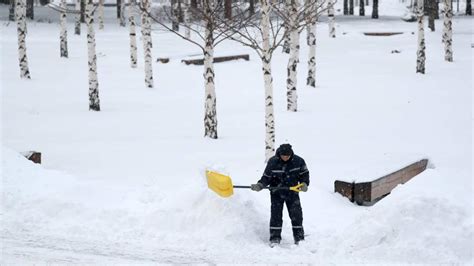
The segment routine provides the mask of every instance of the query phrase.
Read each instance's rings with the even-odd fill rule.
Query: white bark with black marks
[[[142,8],[145,10],[141,12],[141,30],[143,45],[144,54],[145,74],[145,83],[148,88],[153,88],[154,85],[153,82],[152,55],[151,48],[152,50],[151,26],[151,20],[149,16],[150,8],[150,0],[142,0]]]
[[[75,17],[75,33],[76,35],[80,35],[81,33],[81,14],[77,14]],[[81,9],[81,0],[76,0],[75,5],[75,9],[76,11],[80,11]]]
[[[287,68],[287,111],[297,112],[297,66],[299,62],[299,50],[300,46],[299,41],[300,34],[296,24],[297,24],[297,18],[298,14],[299,4],[297,0],[289,0],[291,3],[289,12],[290,12],[288,29],[291,31],[289,32],[290,38],[290,55]]]
[[[426,46],[425,48],[424,26],[424,15],[423,0],[418,0],[417,10],[418,26],[418,43],[417,58],[417,62],[416,73],[420,73],[425,74],[425,63],[426,57],[425,52]]]
[[[171,7],[170,5],[170,7],[172,23],[172,29],[175,31],[179,31],[179,19],[178,4],[178,0],[170,0]]]
[[[316,19],[311,20],[311,16],[309,15],[306,17],[309,18],[307,29],[307,45],[309,46],[308,63],[308,68],[307,85],[312,87],[316,87]],[[317,4],[315,4],[314,7],[309,9],[310,14],[311,12],[317,13]],[[306,5],[310,5],[312,0],[306,0]]]
[[[205,132],[204,136],[214,139],[218,139],[217,128],[217,120],[216,97],[214,78],[215,76],[213,63],[214,55],[214,51],[213,22],[210,17],[206,23],[205,36],[206,40],[204,54],[204,74],[203,74],[205,81],[205,113],[204,122]],[[204,0],[205,4],[204,8],[206,9],[206,15],[210,15],[213,9],[214,0]]]
[[[16,0],[16,11],[15,9],[17,23],[18,45],[19,62],[20,70],[20,77],[22,78],[31,79],[30,75],[26,51],[26,36],[27,32],[26,15],[26,0]]]
[[[190,21],[191,17],[191,5],[190,0],[186,0],[185,3],[184,17],[185,31],[185,38],[190,39],[191,37]]]
[[[137,52],[136,33],[135,12],[136,4],[135,0],[130,0],[129,10],[129,14],[130,34],[129,32],[130,40],[130,51],[131,67],[136,69],[137,65]]]
[[[265,161],[267,161],[274,155],[275,149],[275,120],[274,115],[273,92],[273,83],[271,65],[270,40],[270,0],[261,0],[261,8],[262,16],[261,20],[262,40],[262,68],[264,80],[265,94]]]
[[[67,35],[67,23],[66,10],[67,6],[66,5],[66,0],[61,0],[60,6],[63,9],[60,14],[60,57],[64,57],[67,58],[68,56]]]
[[[100,111],[99,89],[99,85],[97,75],[97,63],[95,38],[95,34],[93,26],[94,19],[93,12],[94,7],[93,0],[87,0],[86,9],[86,14],[87,36],[88,49],[89,87],[89,110]]]
[[[284,39],[282,47],[282,52],[285,53],[289,54],[290,52],[290,40],[289,27],[286,22],[285,24],[284,22],[285,34]],[[291,1],[292,0],[286,0],[285,3],[284,11],[286,16],[289,16]]]
[[[104,29],[104,0],[99,0],[98,7],[98,15],[99,29]]]
[[[329,37],[334,38],[336,37],[335,24],[334,5],[334,0],[327,0],[328,2],[328,11],[329,29]]]
[[[452,40],[452,20],[453,14],[451,6],[452,2],[452,0],[444,0],[444,10],[443,35],[442,40],[444,44],[445,56],[445,60],[449,62],[453,62]]]

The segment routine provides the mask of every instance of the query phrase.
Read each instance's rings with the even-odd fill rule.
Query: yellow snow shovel
[[[251,186],[239,186],[233,185],[230,176],[224,175],[223,174],[208,170],[206,170],[206,175],[207,179],[208,187],[219,195],[223,197],[230,197],[233,193],[233,188],[246,188],[250,190]],[[292,187],[264,187],[264,189],[275,190],[291,190],[297,192],[301,192],[300,187],[304,184],[299,184]]]

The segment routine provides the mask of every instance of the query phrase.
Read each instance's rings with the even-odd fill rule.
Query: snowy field
[[[171,57],[169,64],[153,63],[155,88],[147,89],[144,83],[142,45],[139,41],[139,68],[130,69],[128,28],[121,28],[111,19],[102,32],[96,29],[101,112],[88,111],[87,44],[84,25],[82,36],[73,35],[73,21],[68,26],[69,59],[59,58],[59,27],[56,23],[28,23],[27,49],[32,80],[19,79],[16,26],[1,20],[1,172],[2,184],[1,219],[2,265],[63,264],[245,263],[375,264],[473,264],[473,205],[472,158],[473,18],[462,16],[454,17],[453,38],[454,63],[445,62],[441,40],[442,20],[436,20],[436,32],[425,31],[427,48],[426,75],[416,74],[416,24],[400,21],[404,8],[398,4],[380,5],[380,20],[356,17],[337,21],[336,39],[329,39],[327,23],[318,23],[317,88],[305,87],[307,47],[303,33],[298,78],[299,112],[286,112],[286,75],[287,55],[277,52],[273,60],[276,128],[276,144],[291,142],[297,154],[306,159],[311,177],[309,192],[301,194],[307,240],[299,246],[293,245],[290,221],[285,209],[282,246],[272,249],[267,246],[270,203],[268,192],[255,193],[248,190],[236,190],[234,196],[224,199],[207,189],[203,170],[210,168],[229,174],[236,185],[248,185],[258,180],[264,168],[264,94],[260,60],[252,51],[230,41],[217,46],[216,56],[249,52],[251,60],[215,64],[219,140],[203,139],[204,85],[201,66],[186,66],[179,61],[201,51],[157,27],[153,34],[153,57]],[[335,179],[351,181],[376,178],[423,158],[430,158],[430,167],[372,207],[357,206],[333,191]],[[29,150],[42,151],[43,163],[36,166],[18,153]],[[363,36],[364,31],[396,31],[404,34],[390,37]]]

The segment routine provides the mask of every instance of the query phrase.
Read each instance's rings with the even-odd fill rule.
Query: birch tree
[[[316,87],[316,19],[311,19],[313,13],[317,13],[317,0],[315,5],[308,9],[309,13],[306,18],[307,20],[307,44],[309,47],[308,62],[308,66],[307,85],[312,87]],[[310,5],[312,0],[306,0],[306,5]]]
[[[75,33],[76,35],[80,35],[81,33],[81,0],[76,0],[75,3],[75,10],[78,12],[76,16],[75,17]]]
[[[261,0],[261,8],[262,16],[261,20],[262,38],[262,48],[259,55],[262,61],[262,68],[264,80],[265,94],[265,162],[267,162],[273,155],[275,151],[275,123],[274,116],[273,93],[273,82],[271,66],[271,61],[272,51],[278,46],[274,38],[273,47],[270,47],[270,9],[269,0]]]
[[[195,39],[191,39],[182,34],[178,31],[169,26],[166,22],[151,16],[152,19],[164,28],[185,40],[197,46],[202,50],[204,58],[204,69],[203,73],[205,93],[204,116],[204,136],[213,139],[218,139],[218,129],[216,92],[214,80],[215,76],[214,67],[214,50],[216,46],[229,37],[226,33],[217,31],[220,27],[218,17],[223,14],[223,9],[222,0],[202,0],[201,4],[199,8],[195,8],[191,5],[192,10],[196,21],[188,25],[184,24],[180,26],[186,27],[197,36]],[[167,14],[169,20],[179,22],[178,18],[171,14]],[[204,32],[200,31],[202,27]]]
[[[99,29],[104,29],[104,0],[99,0],[98,7],[98,15]]]
[[[428,29],[429,27],[431,31],[435,31],[435,20],[438,11],[437,6],[438,5],[437,0],[425,0],[425,9],[427,9],[428,17]]]
[[[284,20],[280,19],[272,20],[271,15],[277,7],[277,3],[272,5],[272,0],[259,0],[260,6],[260,13],[249,14],[248,18],[242,14],[237,14],[232,21],[225,20],[220,31],[230,33],[230,39],[240,43],[254,50],[258,55],[262,63],[262,71],[264,84],[265,126],[265,161],[272,157],[275,151],[275,120],[273,98],[273,82],[271,62],[274,51],[287,39],[286,36],[288,34]],[[287,13],[286,4],[281,7],[284,13]]]
[[[148,88],[153,88],[154,85],[153,82],[152,55],[151,49],[152,49],[151,27],[150,10],[150,0],[142,0],[142,4],[141,9],[142,9],[141,16],[141,30],[143,45],[144,56],[145,72],[145,83]]]
[[[66,4],[66,0],[61,0],[60,6],[62,10],[61,9],[60,16],[60,57],[64,57],[67,58],[68,56],[67,35],[67,25],[66,8],[67,8]]]
[[[377,19],[379,18],[378,9],[378,0],[373,0],[372,5],[372,17],[373,19]]]
[[[424,26],[424,13],[423,0],[417,0],[418,2],[417,9],[418,31],[418,42],[417,59],[417,63],[416,72],[424,74],[425,72],[425,62],[426,58],[425,53],[425,47]]]
[[[365,16],[365,7],[364,0],[360,0],[359,7],[359,16]],[[370,0],[366,0],[367,2]]]
[[[191,17],[191,4],[190,0],[185,0],[184,15],[184,25],[185,31],[185,38],[190,39],[191,37],[190,23]]]
[[[125,27],[126,25],[126,19],[125,15],[126,5],[125,0],[121,3],[120,9],[121,7],[120,18],[120,26]]]
[[[172,29],[175,31],[179,31],[179,23],[178,6],[178,0],[170,0],[170,11],[172,18],[173,16],[172,23]]]
[[[283,25],[285,29],[285,33],[284,35],[285,37],[282,48],[283,53],[289,54],[290,52],[290,40],[289,27],[284,23]],[[287,2],[289,0],[285,0],[285,4],[283,8],[283,13],[284,11],[285,16],[288,16],[290,11],[289,8],[289,6]]]
[[[334,0],[328,0],[328,6],[327,11],[328,9],[329,31],[329,37],[334,38],[336,37],[335,27],[335,23],[334,6]]]
[[[15,21],[15,10],[16,6],[15,4],[15,0],[10,0],[9,9],[9,20],[11,21]]]
[[[32,20],[34,20],[34,1],[32,0],[26,0],[26,18],[28,18]]]
[[[20,77],[22,78],[31,79],[28,64],[26,49],[26,36],[27,32],[26,13],[26,0],[16,0],[16,11],[15,9],[17,23],[18,45],[19,62],[20,70]]]
[[[444,44],[445,56],[445,60],[449,62],[453,62],[452,40],[452,15],[453,17],[452,8],[452,0],[444,0],[444,9],[443,36],[442,40]]]
[[[129,11],[128,13],[129,15],[130,34],[129,32],[130,40],[130,51],[131,67],[136,69],[137,65],[137,54],[136,33],[135,12],[136,4],[136,0],[130,0]]]
[[[297,22],[299,7],[299,0],[287,0],[288,9],[289,9],[288,19],[290,47],[290,54],[288,63],[287,68],[287,110],[295,112],[297,111],[297,97],[298,99],[296,88],[297,90],[297,67],[299,60],[299,50],[300,46],[299,41],[300,36],[299,31],[297,26],[298,20]]]
[[[290,31],[288,20],[289,20],[286,3],[276,3],[271,0],[259,0],[260,12],[250,15],[250,17],[245,16],[246,13],[238,13],[234,16],[232,21],[224,20],[222,24],[223,29],[222,32],[226,31],[231,33],[231,39],[244,45],[254,50],[258,55],[261,60],[265,94],[264,98],[265,102],[265,157],[267,161],[274,154],[275,148],[275,122],[273,98],[273,81],[271,63],[274,51],[283,43]],[[312,10],[318,10],[319,6],[315,7],[316,1],[306,1],[305,5],[301,6],[297,13],[301,15],[296,17],[296,21],[301,23],[294,23],[295,27],[299,30],[306,28],[314,23],[319,14]]]
[[[86,9],[86,17],[87,33],[88,55],[88,64],[89,72],[88,70],[89,82],[89,110],[100,111],[99,89],[99,85],[97,75],[97,63],[95,38],[95,34],[93,26],[94,18],[94,13],[93,0],[87,0]]]

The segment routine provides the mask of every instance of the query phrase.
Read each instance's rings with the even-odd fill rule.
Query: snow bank
[[[440,193],[430,190],[437,187],[437,182],[426,183],[436,175],[425,173],[416,180],[410,181],[410,186],[397,187],[392,194],[371,208],[354,206],[342,199],[343,205],[334,210],[333,218],[340,219],[344,217],[341,212],[350,212],[353,218],[333,232],[319,228],[320,221],[309,218],[306,223],[307,239],[298,249],[290,244],[290,229],[287,222],[284,231],[285,242],[274,250],[265,247],[266,231],[266,211],[240,190],[232,198],[224,199],[207,190],[200,179],[185,187],[162,187],[152,182],[131,187],[107,182],[80,180],[63,172],[47,170],[40,165],[34,164],[10,149],[2,147],[3,200],[2,205],[3,225],[2,238],[5,242],[5,258],[10,261],[35,261],[60,262],[59,258],[71,252],[69,262],[129,262],[139,260],[164,262],[267,262],[271,263],[284,262],[383,263],[387,261],[401,263],[454,263],[472,261],[471,241],[473,236],[472,214],[452,200],[453,196],[440,197]],[[35,245],[30,248],[38,252],[37,257],[33,251],[21,259],[13,253],[23,245],[29,245],[27,241],[35,241]],[[339,196],[334,195],[322,201],[327,206],[335,206],[333,201]],[[305,213],[312,217],[312,208],[307,206]],[[182,250],[184,255],[176,257],[175,251]],[[130,254],[131,246],[141,251]],[[305,203],[315,198],[309,198],[302,194]]]

